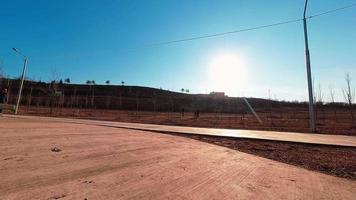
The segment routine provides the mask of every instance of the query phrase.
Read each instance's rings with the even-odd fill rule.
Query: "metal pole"
[[[248,106],[251,111],[261,125],[263,122],[262,121],[255,111],[249,103],[245,97],[243,97],[243,98],[245,102]]]
[[[308,83],[309,103],[309,112],[310,128],[312,132],[316,132],[315,118],[314,107],[313,87],[312,83],[311,72],[310,55],[309,51],[308,38],[307,29],[306,12],[308,0],[306,0],[305,3],[303,18],[304,32],[305,44],[306,58],[307,78]]]
[[[19,113],[18,112],[19,105],[20,103],[21,97],[23,86],[24,81],[25,77],[26,68],[27,64],[27,57],[24,58],[24,63],[22,73],[21,81],[19,90],[18,95],[17,102],[15,110],[15,114]]]

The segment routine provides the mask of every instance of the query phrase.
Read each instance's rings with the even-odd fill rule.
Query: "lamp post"
[[[13,51],[22,56],[23,56],[24,60],[23,68],[22,73],[21,79],[20,86],[19,90],[18,95],[17,101],[15,109],[15,114],[19,113],[18,112],[19,105],[20,103],[21,97],[23,86],[24,81],[25,77],[26,68],[27,64],[27,60],[28,60],[27,56],[24,55],[15,48],[12,48]]]
[[[313,87],[311,75],[311,70],[310,57],[308,41],[307,26],[306,16],[306,12],[308,1],[309,0],[306,0],[305,3],[303,17],[304,34],[305,44],[306,58],[307,78],[308,83],[309,103],[309,112],[310,128],[312,132],[316,132],[315,119],[314,106]]]

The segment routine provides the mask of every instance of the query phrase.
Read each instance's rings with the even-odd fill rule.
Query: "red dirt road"
[[[214,145],[186,138],[149,132],[99,126],[28,119],[22,119],[0,118],[0,199],[147,199],[356,199],[356,182],[315,172]],[[50,151],[54,147],[60,148],[60,152]]]

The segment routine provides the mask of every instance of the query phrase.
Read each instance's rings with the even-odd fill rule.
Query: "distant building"
[[[213,96],[218,98],[222,98],[227,97],[224,92],[212,92],[208,95]]]

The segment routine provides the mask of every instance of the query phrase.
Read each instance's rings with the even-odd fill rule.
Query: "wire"
[[[255,30],[262,29],[270,27],[283,25],[286,24],[293,23],[304,20],[302,19],[293,19],[295,20],[290,20],[276,23],[248,28],[237,30],[212,34],[203,35],[194,37],[179,39],[168,41],[163,42],[153,43],[130,49],[132,51],[140,49],[144,49],[158,46],[162,46],[171,44],[185,42],[195,40],[203,39],[207,38],[216,37],[233,34],[237,33],[250,31]]]
[[[248,31],[261,29],[270,27],[282,25],[290,23],[293,23],[304,20],[302,19],[294,19],[296,20],[292,20],[275,23],[274,24],[262,25],[260,26],[243,29],[226,32],[217,33],[213,34],[204,35],[200,36],[187,38],[174,40],[170,41],[156,43],[148,45],[146,45],[146,47],[157,46],[170,44],[175,43],[188,41],[201,39],[220,36],[231,34]]]
[[[324,15],[325,15],[335,12],[346,9],[354,7],[356,7],[356,3],[354,4],[353,4],[346,6],[342,7],[332,10],[331,10],[324,12],[309,16],[310,17],[306,17],[309,19],[317,17]]]
[[[301,19],[297,19],[280,22],[271,24],[264,25],[248,28],[243,29],[217,33],[198,36],[179,39],[168,41],[163,42],[153,43],[139,47],[137,47],[130,50],[133,50],[147,48],[158,46],[168,45],[171,44],[185,42],[195,40],[204,39],[206,38],[217,37],[232,34],[243,32],[267,28],[277,26],[283,25],[291,23],[295,23],[303,20],[302,17]],[[354,7],[356,7],[356,3],[350,5],[331,10],[320,13],[306,17],[306,19],[310,19],[318,17],[332,13],[342,10]]]

